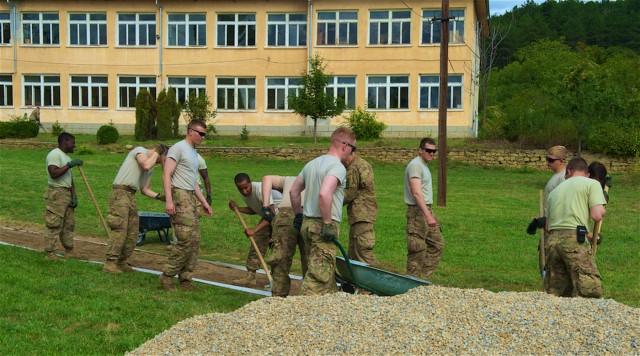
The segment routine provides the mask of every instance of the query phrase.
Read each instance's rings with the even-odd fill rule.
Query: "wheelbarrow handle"
[[[357,285],[356,279],[354,273],[353,274],[351,263],[349,258],[346,252],[341,244],[338,240],[336,237],[332,238],[332,242],[338,247],[342,254],[344,258],[347,265],[347,267],[351,276],[352,281],[351,282],[355,285]]]

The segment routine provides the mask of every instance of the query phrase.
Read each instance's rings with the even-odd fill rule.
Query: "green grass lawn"
[[[0,279],[3,298],[0,308],[0,325],[5,332],[0,336],[0,345],[10,345],[8,353],[35,353],[98,354],[121,353],[135,347],[179,320],[198,314],[235,309],[256,298],[211,287],[203,287],[200,292],[171,295],[160,293],[155,276],[136,274],[113,278],[102,273],[96,265],[77,262],[58,264],[43,260],[41,254],[1,246],[0,252],[6,268]],[[551,174],[546,172],[450,164],[448,168],[447,206],[435,208],[446,240],[444,256],[431,281],[442,286],[465,288],[482,288],[494,291],[540,291],[541,283],[538,269],[537,236],[526,235],[525,228],[538,211],[538,190],[544,187]],[[640,308],[640,242],[638,236],[640,209],[640,183],[636,176],[615,175],[611,198],[603,225],[604,243],[598,247],[597,263],[604,280],[605,297]],[[242,200],[233,183],[235,173],[244,171],[257,181],[265,174],[297,175],[305,162],[261,159],[206,157],[212,185],[214,215],[202,219],[202,258],[243,264],[249,243],[242,233],[242,225],[227,205],[229,199]],[[0,204],[0,220],[42,224],[43,196],[46,186],[45,157],[49,149],[6,149],[0,149],[0,184],[3,194]],[[379,208],[376,226],[377,244],[374,251],[378,258],[404,272],[406,258],[405,221],[406,206],[403,201],[403,176],[405,165],[373,162]],[[106,212],[110,186],[125,155],[101,152],[91,155],[71,155],[85,160],[84,170],[102,211]],[[79,202],[76,212],[76,230],[78,234],[106,237],[80,174],[74,170]],[[163,203],[139,196],[138,204],[140,211],[163,211]],[[159,168],[151,181],[156,190],[162,185]],[[347,225],[343,221],[341,240],[346,248]],[[300,271],[296,260],[293,270]],[[249,224],[258,221],[249,217]]]

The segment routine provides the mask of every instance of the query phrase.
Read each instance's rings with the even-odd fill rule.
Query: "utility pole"
[[[440,61],[439,99],[438,132],[438,150],[440,153],[438,161],[439,165],[438,174],[438,189],[437,206],[442,207],[446,207],[446,193],[447,171],[447,120],[448,98],[448,59],[449,25],[449,0],[442,0],[441,21]]]

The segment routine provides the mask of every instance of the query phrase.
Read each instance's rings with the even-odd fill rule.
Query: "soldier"
[[[327,153],[307,163],[294,182],[290,192],[290,198],[296,217],[293,228],[300,229],[304,243],[305,253],[308,259],[308,266],[301,289],[301,295],[318,295],[336,292],[335,269],[336,247],[333,241],[338,238],[339,230],[339,224],[342,218],[342,211],[346,178],[346,170],[343,164],[356,149],[356,139],[354,134],[349,128],[340,127],[331,134],[331,144]],[[303,205],[301,194],[305,190]],[[304,220],[300,221],[302,217],[304,213]]]
[[[350,155],[346,162],[347,170],[347,178],[344,202],[347,206],[348,220],[350,226],[348,252],[349,258],[358,261],[364,262],[373,266],[378,266],[379,262],[372,252],[375,245],[375,239],[374,224],[378,210],[374,187],[374,176],[372,167],[370,163],[363,159],[356,153]]]
[[[441,234],[441,229],[432,209],[433,196],[431,175],[427,163],[433,160],[437,151],[435,141],[430,138],[423,138],[420,143],[418,154],[408,165],[405,171],[404,188],[404,199],[407,206],[406,216],[407,220],[407,274],[427,280],[430,278],[442,257],[444,248],[444,239]]]
[[[262,183],[252,182],[247,173],[240,173],[235,176],[234,181],[236,186],[242,197],[247,207],[239,207],[234,200],[229,200],[229,208],[234,212],[236,208],[242,213],[250,215],[258,214],[262,214],[263,200]],[[256,272],[260,267],[260,261],[258,255],[253,246],[250,245],[246,262],[247,274],[242,278],[232,281],[236,284],[254,288],[256,287]],[[264,256],[268,249],[272,230],[271,225],[260,221],[257,225],[261,228],[256,228],[253,236],[261,255]],[[281,194],[277,191],[273,191],[268,201],[268,207],[274,213],[282,198]]]
[[[139,189],[143,195],[160,200],[165,201],[164,195],[154,192],[150,187],[150,180],[156,164],[162,163],[168,150],[166,145],[160,144],[151,150],[139,146],[130,151],[120,168],[113,182],[112,189],[109,200],[109,206],[107,218],[111,231],[111,238],[108,244],[106,256],[106,262],[103,268],[103,272],[118,274],[125,272],[134,272],[127,262],[134,251],[139,230],[139,220],[135,193]]]
[[[307,269],[307,260],[304,254],[304,246],[299,230],[293,228],[293,224],[295,217],[290,199],[290,188],[297,177],[290,177],[270,175],[262,177],[262,189],[263,201],[267,201],[272,194],[272,190],[282,193],[282,199],[277,208],[277,212],[274,217],[273,212],[269,206],[262,206],[262,220],[255,229],[248,229],[244,232],[248,235],[255,235],[257,231],[270,223],[272,227],[272,251],[266,261],[272,268],[273,283],[271,292],[273,296],[285,297],[289,294],[291,282],[289,275],[297,244],[301,255],[302,273],[304,275]]]
[[[58,138],[58,147],[49,152],[46,158],[46,163],[48,178],[48,187],[44,197],[45,203],[44,219],[47,230],[45,237],[45,258],[52,260],[61,260],[55,253],[56,241],[58,237],[65,250],[65,258],[76,258],[80,259],[85,258],[74,249],[74,231],[75,225],[74,210],[78,204],[73,177],[71,172],[72,168],[83,164],[82,159],[72,159],[67,155],[74,152],[75,146],[75,137],[64,131]]]
[[[551,192],[548,199],[547,223],[549,252],[546,265],[547,273],[545,277],[548,288],[547,293],[558,296],[571,297],[577,296],[595,298],[602,298],[601,276],[592,257],[590,239],[587,238],[589,218],[597,222],[603,219],[606,212],[605,207],[606,202],[599,182],[589,178],[587,163],[582,157],[574,157],[567,165],[567,179]]]
[[[198,172],[199,170],[198,179],[198,185],[201,189],[204,188],[206,192],[206,201],[210,206],[212,202],[211,190],[211,186],[209,177],[208,172],[208,168],[206,162],[202,156],[198,152],[198,159],[199,163]],[[203,193],[204,196],[204,190]]]
[[[179,285],[181,289],[192,290],[196,288],[192,283],[193,272],[198,258],[201,238],[199,221],[200,217],[197,206],[197,200],[201,203],[206,215],[211,215],[212,210],[202,193],[197,187],[198,161],[195,146],[203,141],[206,135],[206,124],[197,120],[191,120],[188,125],[188,130],[185,139],[173,145],[169,150],[163,166],[163,185],[166,197],[165,209],[167,214],[171,216],[171,221],[177,241],[174,247],[170,250],[168,259],[159,278],[160,282],[164,290],[175,290],[176,286],[173,282],[173,277],[177,274],[179,278]]]
[[[554,146],[549,148],[546,158],[548,168],[554,172],[553,176],[549,180],[545,187],[545,191],[544,200],[546,202],[551,191],[561,183],[565,180],[566,166],[566,160],[568,153],[567,149],[563,146]],[[545,206],[545,212],[546,210],[546,204]]]

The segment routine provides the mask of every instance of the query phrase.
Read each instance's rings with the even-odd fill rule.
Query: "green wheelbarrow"
[[[351,293],[356,293],[358,289],[365,290],[380,296],[390,296],[402,294],[415,287],[432,285],[430,282],[410,276],[402,275],[379,269],[362,262],[350,260],[347,255],[344,249],[337,239],[332,240],[340,250],[343,256],[336,256],[336,280],[340,285],[342,290]]]

